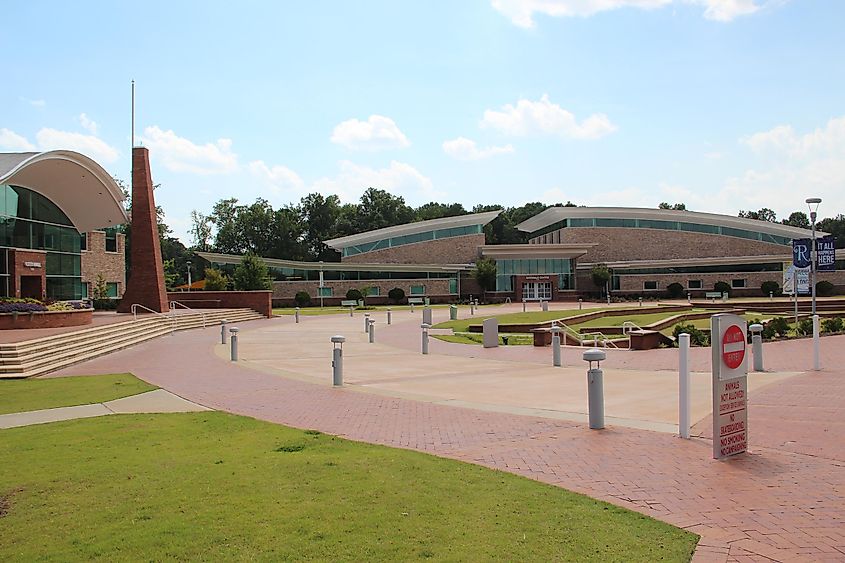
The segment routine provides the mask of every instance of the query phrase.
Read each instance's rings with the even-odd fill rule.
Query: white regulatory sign
[[[713,458],[720,459],[745,452],[747,448],[747,366],[748,360],[747,345],[747,323],[743,318],[732,314],[718,314],[711,317],[712,379],[713,398]]]

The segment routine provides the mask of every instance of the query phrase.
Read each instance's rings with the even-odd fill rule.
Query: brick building
[[[82,298],[94,298],[98,277],[102,276],[105,286],[106,293],[109,298],[120,298],[125,290],[126,284],[125,235],[113,229],[86,232],[81,235],[81,268]]]

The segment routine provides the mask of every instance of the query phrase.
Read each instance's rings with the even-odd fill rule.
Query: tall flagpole
[[[133,79],[131,82],[131,148],[134,149],[134,143],[135,105],[135,83]],[[130,149],[130,155],[131,151]]]

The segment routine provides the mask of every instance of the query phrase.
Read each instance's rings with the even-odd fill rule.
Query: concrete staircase
[[[80,362],[87,360],[180,330],[207,327],[215,336],[209,335],[210,339],[219,339],[219,327],[221,320],[225,319],[231,323],[260,319],[265,317],[251,309],[208,309],[204,310],[182,310],[170,315],[139,315],[137,319],[98,326],[21,342],[0,344],[0,378],[24,378],[44,374]]]

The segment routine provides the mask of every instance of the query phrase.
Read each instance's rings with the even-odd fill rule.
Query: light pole
[[[191,290],[192,279],[191,278],[191,260],[187,261],[187,291]]]
[[[817,258],[816,235],[816,223],[818,206],[822,202],[821,198],[808,198],[805,201],[810,211],[810,216],[812,232],[812,243],[810,256],[811,260],[811,284],[812,306],[812,315],[816,315],[816,264]]]

